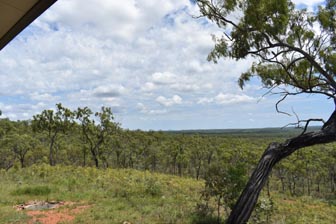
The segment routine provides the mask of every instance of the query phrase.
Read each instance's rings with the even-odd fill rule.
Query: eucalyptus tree
[[[336,0],[326,0],[324,5],[321,5],[313,12],[300,8],[296,8],[293,2],[288,0],[196,0],[202,16],[206,17],[217,24],[223,31],[223,35],[219,37],[214,37],[215,43],[214,49],[209,54],[208,59],[216,62],[221,58],[232,58],[238,60],[250,57],[254,59],[253,65],[239,77],[239,84],[241,88],[253,77],[258,77],[261,81],[263,87],[268,88],[270,92],[276,92],[280,94],[279,100],[276,104],[276,111],[281,112],[277,106],[287,98],[294,95],[307,94],[315,94],[325,96],[336,102],[336,11]],[[321,119],[298,120],[297,125],[303,127],[303,133],[280,143],[271,143],[263,154],[231,213],[228,219],[228,223],[246,223],[255,207],[260,192],[265,184],[273,166],[281,160],[301,148],[317,144],[332,142],[336,140],[336,111],[333,111],[326,123]],[[319,131],[307,132],[308,124],[313,121],[320,121],[324,124]]]
[[[81,131],[84,138],[83,139],[88,146],[90,152],[95,165],[98,169],[99,165],[99,160],[102,154],[102,146],[106,141],[107,137],[111,135],[116,132],[116,131],[119,126],[119,124],[114,121],[114,118],[111,107],[102,107],[100,112],[94,113],[94,117],[92,117],[93,113],[87,106],[83,108],[78,108],[76,112],[75,111],[77,121],[78,120],[81,127]]]
[[[197,180],[199,179],[202,172],[202,170],[204,174],[205,162],[209,159],[209,155],[207,154],[212,153],[210,148],[205,147],[205,141],[203,136],[197,135],[193,135],[190,139],[191,150],[190,155],[191,165],[191,169],[195,170],[195,176]],[[208,151],[209,148],[209,152]]]
[[[4,119],[0,119],[0,168],[3,168],[7,170],[11,168],[14,164],[16,157],[14,153],[6,146],[8,146],[7,142],[8,144],[7,138],[15,128],[14,124],[15,123],[6,118],[2,118]]]
[[[19,161],[22,169],[25,167],[25,160],[29,151],[32,151],[38,144],[37,140],[35,139],[33,135],[31,126],[29,122],[27,121],[19,121],[15,122],[15,128],[6,138],[6,140],[7,144],[15,155],[15,156]]]
[[[56,106],[56,111],[52,110],[44,110],[39,114],[33,116],[32,125],[34,131],[39,132],[46,132],[48,137],[49,145],[49,164],[52,166],[56,165],[56,157],[57,151],[55,151],[55,145],[57,142],[58,138],[62,133],[64,134],[68,132],[72,128],[73,124],[73,120],[74,114],[70,109],[63,107],[61,103],[57,103]]]

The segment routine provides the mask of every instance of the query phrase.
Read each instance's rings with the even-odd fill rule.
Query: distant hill
[[[301,129],[291,127],[281,128],[276,128],[271,127],[273,128],[263,128],[241,129],[206,129],[184,130],[173,130],[163,131],[163,132],[175,134],[192,134],[213,135],[234,135],[241,136],[239,135],[246,136],[291,136],[300,134],[303,130]],[[312,126],[314,127],[310,127],[307,131],[314,131],[319,129],[322,127],[316,126]]]

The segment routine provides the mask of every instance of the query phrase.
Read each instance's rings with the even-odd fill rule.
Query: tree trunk
[[[93,147],[95,148],[91,147],[90,146],[90,150],[92,157],[93,161],[94,161],[96,169],[97,168],[99,168],[99,166],[98,153],[96,152],[97,146]]]
[[[97,157],[95,156],[92,158],[94,159],[95,167],[98,168],[99,168],[99,161]]]
[[[50,140],[49,153],[49,162],[50,166],[55,166],[56,164],[56,159],[54,153],[54,146],[58,132],[56,131],[53,135]]]
[[[49,149],[49,162],[50,166],[54,166],[53,150],[54,140],[54,138],[52,138]]]
[[[21,156],[20,159],[21,168],[24,168],[24,156]]]
[[[286,192],[285,191],[285,186],[284,177],[282,176],[281,175],[280,179],[282,187],[282,193]]]
[[[272,169],[276,163],[290,155],[297,150],[304,147],[336,141],[336,111],[334,111],[329,120],[325,123],[320,131],[305,133],[293,138],[289,139],[283,143],[271,143],[263,154],[249,180],[246,186],[235,205],[227,221],[228,224],[242,224],[247,222],[257,202],[260,193],[265,184]]]
[[[87,153],[85,147],[83,150],[83,165],[81,166],[85,167],[86,165],[86,155]]]

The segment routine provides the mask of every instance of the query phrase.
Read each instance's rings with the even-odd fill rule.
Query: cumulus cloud
[[[197,103],[200,104],[207,104],[214,103],[224,105],[234,104],[247,103],[256,102],[256,99],[252,97],[248,96],[244,94],[238,94],[224,93],[220,93],[214,97],[210,98],[204,97],[198,99]]]
[[[207,90],[212,88],[213,86],[209,81],[197,75],[189,75],[181,74],[177,75],[170,72],[156,72],[151,75],[150,80],[150,81],[145,83],[145,84],[141,89],[145,92],[149,92],[157,90],[162,90],[164,88],[171,90],[173,90],[186,93],[187,92],[193,92]]]
[[[232,104],[243,103],[247,103],[255,101],[255,99],[254,98],[243,94],[239,95],[233,94],[228,94],[220,93],[214,98],[217,103],[220,104]]]
[[[142,113],[150,115],[155,115],[166,114],[167,112],[167,110],[165,109],[150,109],[147,107],[142,103],[137,103],[137,107],[136,108]]]
[[[158,87],[152,82],[146,82],[141,88],[142,91],[147,92],[151,92],[157,89]]]
[[[70,108],[81,106],[88,106],[96,111],[103,105],[112,107],[121,116],[127,125],[137,128],[146,127],[146,123],[140,123],[141,116],[165,114],[167,121],[172,117],[172,111],[179,110],[179,115],[183,114],[193,119],[202,106],[199,104],[207,104],[210,108],[219,104],[234,107],[247,102],[253,102],[252,98],[258,90],[246,88],[247,93],[237,92],[236,79],[251,65],[252,59],[238,61],[230,60],[220,60],[218,64],[209,63],[206,58],[214,44],[210,35],[222,33],[214,23],[204,23],[204,19],[195,19],[190,16],[198,13],[197,7],[188,0],[128,0],[122,1],[88,0],[83,4],[81,0],[61,1],[56,3],[0,52],[0,104],[0,109],[5,113],[18,117],[31,115],[41,109],[54,108],[55,103],[61,102]],[[25,115],[15,110],[15,104],[26,105],[36,105],[41,103],[39,107],[26,108]],[[130,117],[135,118],[132,123],[127,123]]]
[[[199,98],[197,102],[197,104],[208,104],[213,102],[215,100],[213,98],[201,97],[203,98]]]
[[[87,0],[84,5],[83,2],[79,0],[74,0],[70,1],[65,1],[60,4],[55,4],[52,10],[48,11],[42,20],[49,23],[53,23],[74,28],[88,33],[92,32],[91,35],[114,37],[118,38],[120,40],[131,40],[142,33],[149,29],[154,25],[160,22],[164,16],[188,4],[188,0],[172,0],[168,1],[164,0],[158,0],[154,1],[150,0],[124,0],[122,4],[118,1],[92,0]]]
[[[33,114],[34,115],[40,113],[41,113],[42,110],[51,108],[46,104],[42,102],[39,102],[35,104],[31,103],[13,103],[9,104],[1,103],[0,101],[0,106],[2,113],[2,118],[8,118],[14,120],[16,120],[31,119]]]
[[[160,96],[156,98],[156,101],[160,104],[164,106],[168,107],[178,104],[182,104],[182,98],[180,96],[176,95],[172,96],[174,97],[169,98],[163,97],[165,96]]]
[[[126,92],[125,88],[122,86],[108,85],[110,86],[99,86],[92,91],[92,93],[94,97],[103,98],[114,98],[119,97]]]
[[[53,102],[58,100],[59,98],[59,97],[51,95],[52,94],[46,93],[41,93],[35,92],[31,94],[30,93],[30,98],[33,100],[38,101],[42,101]]]
[[[152,74],[152,79],[154,83],[161,85],[174,83],[176,81],[177,77],[176,75],[169,72],[165,72],[161,73],[159,72],[155,72],[157,73]]]

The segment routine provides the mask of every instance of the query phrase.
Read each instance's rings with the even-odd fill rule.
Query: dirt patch
[[[39,203],[34,202],[34,203],[16,206],[18,210],[26,210],[27,214],[32,219],[27,223],[30,224],[38,223],[45,224],[56,224],[62,222],[70,222],[75,219],[76,215],[80,213],[91,206],[88,205],[77,205],[73,202],[69,202],[49,203],[53,206],[47,208],[46,202],[37,202]],[[39,205],[42,210],[35,209],[35,207],[39,207],[36,205]],[[28,209],[33,207],[34,209]]]
[[[64,205],[64,202],[60,201],[61,202],[53,201],[48,202],[46,201],[29,201],[29,202],[22,204],[14,206],[17,210],[47,210],[52,209],[59,208],[59,207]]]

